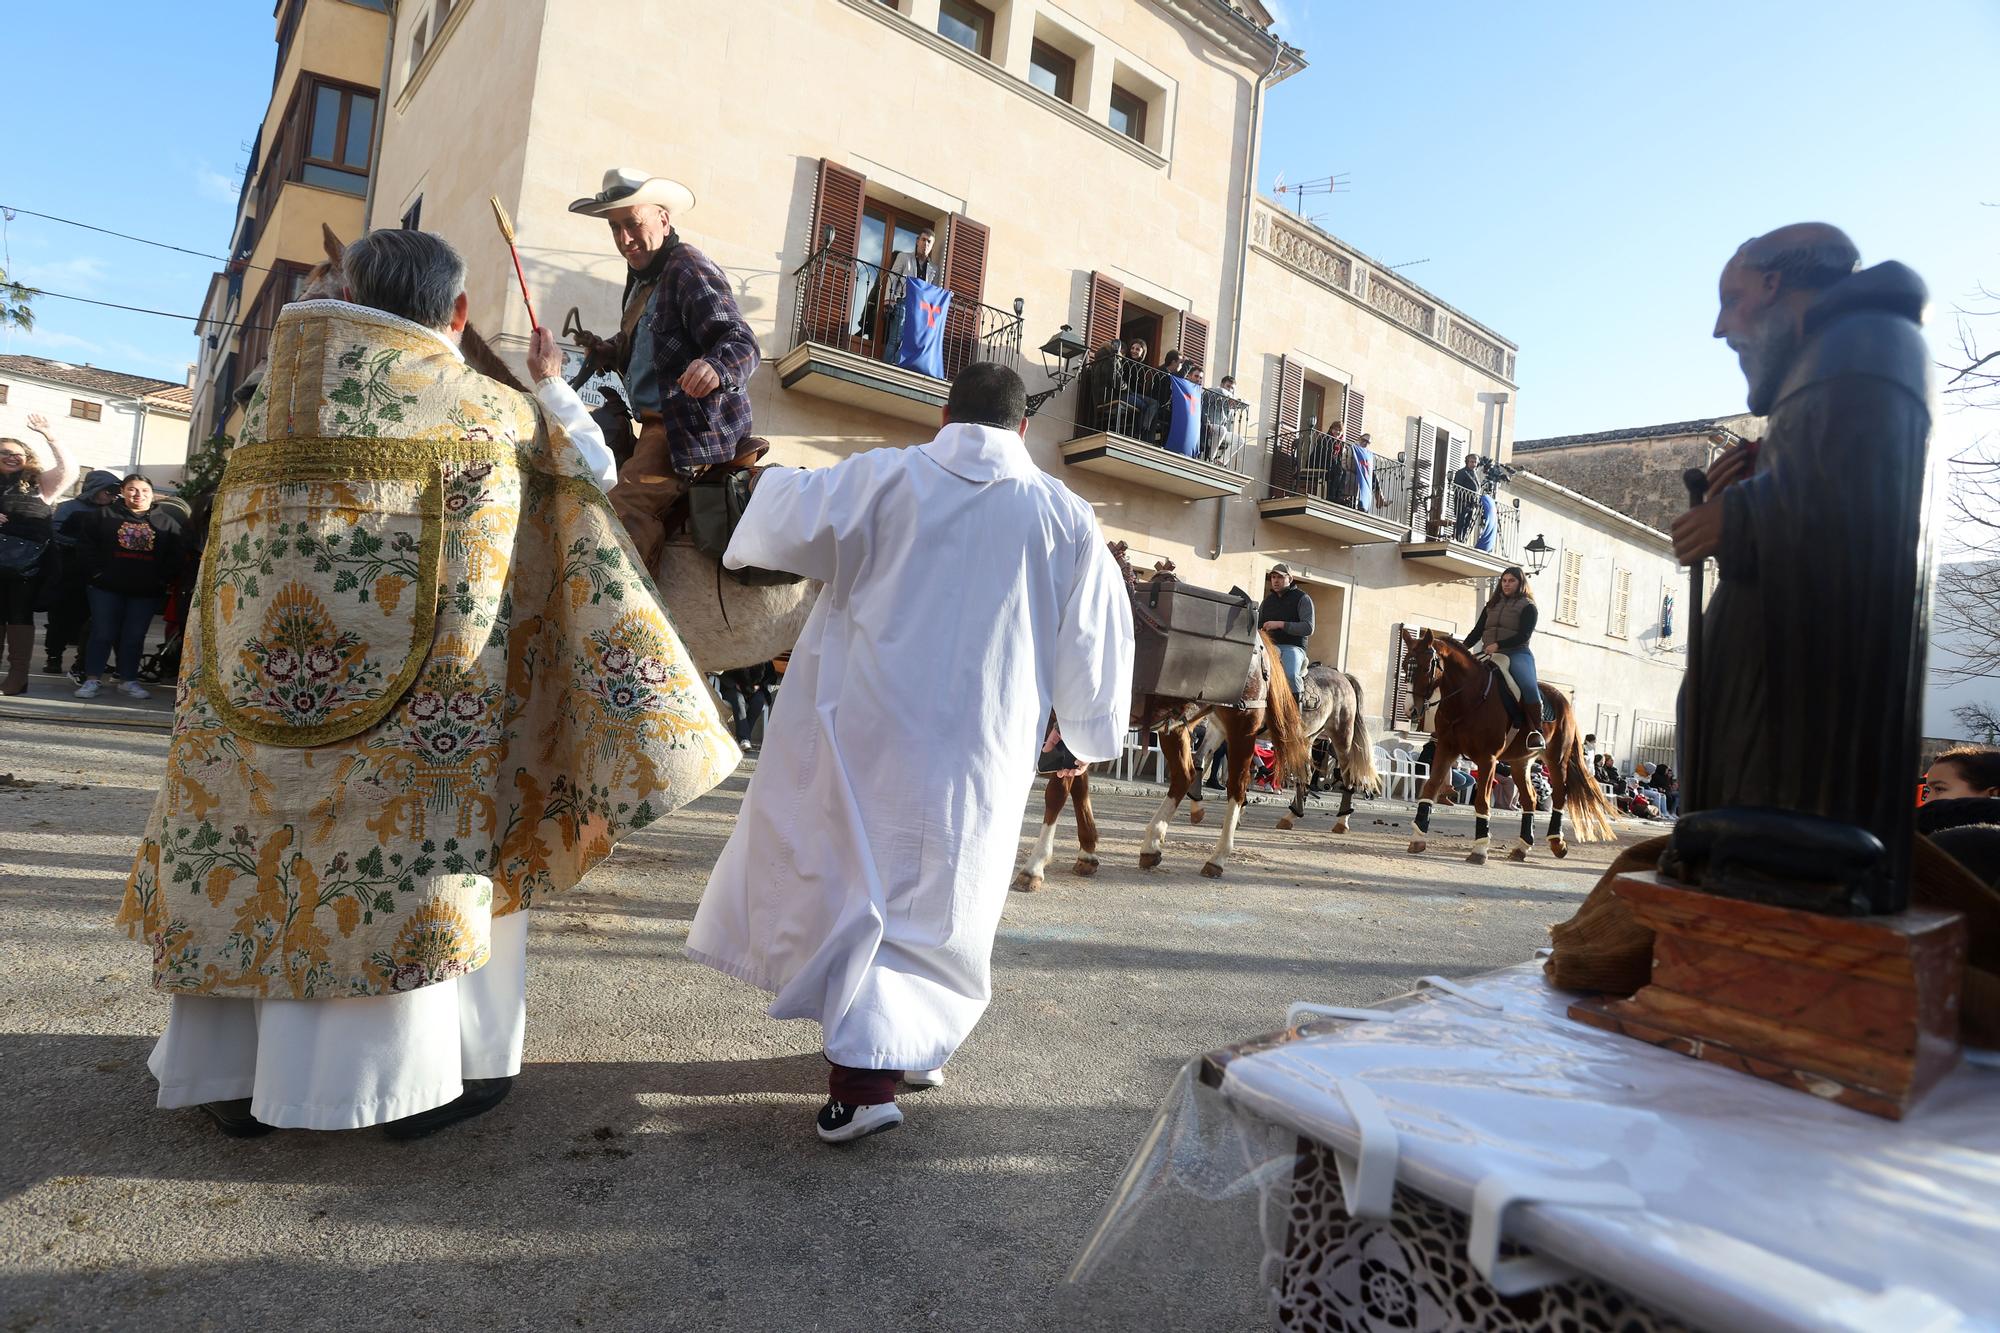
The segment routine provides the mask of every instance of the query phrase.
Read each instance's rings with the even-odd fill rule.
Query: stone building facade
[[[1754,439],[1762,435],[1762,420],[1746,413],[1650,426],[1516,442],[1515,462],[1528,470],[1596,500],[1657,529],[1665,529],[1688,505],[1682,474],[1689,467],[1707,468],[1723,447],[1715,440]]]

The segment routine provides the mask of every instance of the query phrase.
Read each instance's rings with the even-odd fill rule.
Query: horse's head
[[[1419,702],[1429,699],[1442,683],[1445,666],[1445,656],[1433,631],[1426,627],[1414,635],[1406,629],[1402,631],[1405,646],[1404,669],[1412,700]]]
[[[345,246],[329,225],[322,223],[322,242],[326,260],[309,270],[298,300],[327,299],[346,299],[347,287],[342,265]]]

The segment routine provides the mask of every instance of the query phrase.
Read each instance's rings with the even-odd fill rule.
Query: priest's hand
[[[1725,507],[1720,500],[1712,500],[1688,510],[1675,518],[1670,527],[1676,560],[1683,565],[1692,565],[1717,553],[1722,541]]]
[[[705,360],[697,359],[690,364],[679,379],[678,385],[688,396],[697,399],[704,398],[721,384],[720,375],[711,364]]]
[[[543,381],[560,377],[563,369],[563,354],[554,334],[544,326],[537,326],[532,330],[527,359],[532,378],[538,384]]]

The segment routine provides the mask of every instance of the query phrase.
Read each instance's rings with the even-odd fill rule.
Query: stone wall
[[[1515,464],[1632,517],[1663,532],[1688,505],[1682,474],[1688,467],[1705,467],[1716,452],[1708,437],[1710,430],[1721,429],[1752,438],[1762,434],[1758,418],[1742,415],[1689,423],[1691,429],[1671,434],[1592,437],[1572,443],[1516,442]]]

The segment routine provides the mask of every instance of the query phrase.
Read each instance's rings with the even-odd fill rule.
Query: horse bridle
[[[1417,649],[1410,650],[1404,667],[1411,693],[1413,709],[1418,713],[1417,720],[1421,722],[1424,714],[1435,712],[1447,700],[1463,692],[1468,686],[1463,685],[1448,691],[1444,690],[1443,655],[1434,640],[1420,640],[1419,645],[1425,656],[1420,656]],[[1420,663],[1430,684],[1429,691],[1420,691],[1417,675]]]

